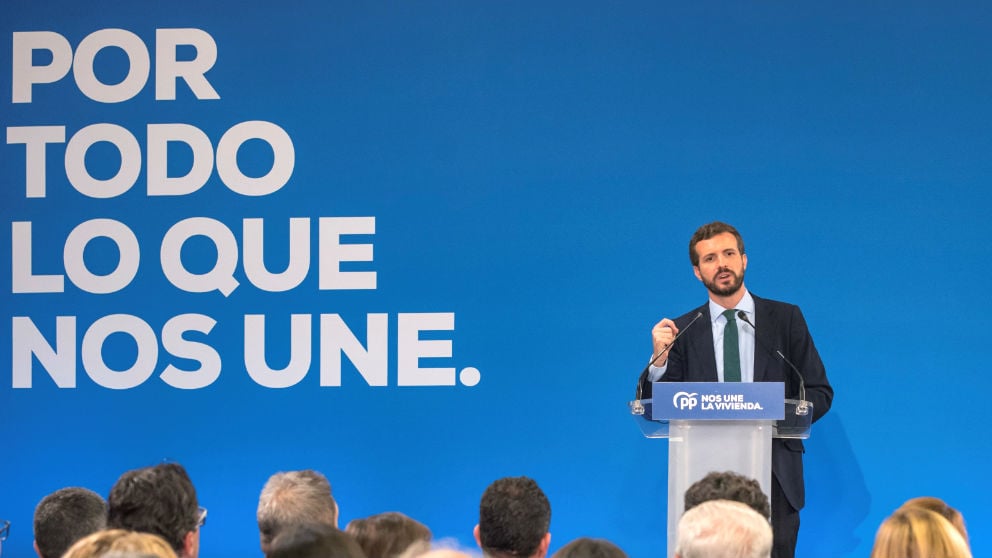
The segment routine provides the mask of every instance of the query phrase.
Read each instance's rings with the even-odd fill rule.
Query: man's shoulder
[[[676,324],[680,329],[685,327],[690,322],[698,317],[701,319],[709,314],[709,309],[708,304],[704,304],[674,319]]]
[[[764,308],[774,310],[792,311],[799,308],[797,305],[791,303],[759,297],[751,293],[752,298],[754,299],[756,309],[763,306]]]

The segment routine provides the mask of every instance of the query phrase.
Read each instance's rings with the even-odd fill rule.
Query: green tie
[[[730,309],[722,312],[727,321],[725,326],[723,342],[724,346],[724,382],[741,382],[740,352],[739,354],[738,330],[735,317],[736,309]]]

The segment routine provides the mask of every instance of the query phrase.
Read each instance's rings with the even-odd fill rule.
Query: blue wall
[[[8,140],[1,150],[0,363],[10,363],[62,335],[57,374],[40,364],[0,366],[1,516],[14,522],[4,555],[29,557],[32,508],[45,494],[71,484],[106,492],[122,471],[171,458],[186,465],[211,516],[201,541],[204,557],[258,556],[254,510],[261,485],[274,471],[313,467],[330,476],[344,520],[399,509],[470,547],[480,493],[496,477],[525,474],[536,478],[553,502],[553,550],[579,535],[611,538],[636,558],[659,555],[664,547],[666,447],[641,437],[624,408],[649,351],[649,328],[661,317],[680,314],[706,299],[687,262],[687,238],[698,225],[718,218],[734,223],[746,237],[751,291],[802,306],[837,393],[832,411],[817,425],[806,456],[808,497],[798,551],[804,558],[868,555],[877,524],[909,496],[938,495],[965,513],[976,556],[992,553],[985,493],[967,480],[987,468],[992,449],[979,432],[987,417],[981,395],[992,386],[984,359],[990,192],[992,14],[984,3],[744,3],[424,2],[418,3],[268,2],[3,2],[0,20],[0,115]],[[15,33],[53,31],[77,51],[112,27],[134,33],[151,58],[148,82],[117,103],[97,102],[80,89],[71,69],[61,81],[31,85],[31,102],[13,102],[28,74],[15,72]],[[214,153],[226,131],[259,120],[289,137],[291,151],[254,138],[219,159],[250,177],[264,177],[278,159],[293,171],[271,194],[243,195],[215,167],[202,187],[187,195],[149,195],[149,125],[186,124],[201,130]],[[156,99],[156,29],[197,28],[218,53],[204,79],[220,98],[199,98],[180,80],[173,100]],[[243,220],[263,219],[265,266],[275,274],[289,265],[290,218],[310,220],[307,272],[282,292],[257,287],[242,264]],[[195,235],[165,265],[206,275],[219,255],[233,258],[237,288],[225,295],[208,282],[172,280],[163,270],[161,248],[172,227],[191,218],[208,218],[233,238],[233,251]],[[86,291],[85,273],[115,276],[119,252],[105,234],[115,226],[136,238],[138,269],[105,294]],[[290,387],[264,387],[245,366],[245,316],[265,316],[264,359],[270,368],[300,367],[269,377]],[[71,150],[84,154],[86,172],[99,181],[115,176],[122,163],[141,166],[133,187],[106,198],[81,193],[80,166],[65,159]],[[98,49],[92,67],[98,81],[114,85],[136,68],[120,48]],[[122,156],[107,142],[88,143],[80,131],[99,122],[120,126],[139,148],[139,157]],[[341,242],[365,246],[335,265],[335,239],[318,235],[318,222],[341,224],[344,217],[365,217]],[[350,339],[383,343],[363,369],[375,385],[334,348]],[[168,176],[184,176],[206,154],[174,142],[168,147]],[[31,127],[64,127],[64,140],[47,143],[44,164],[27,165],[26,144],[43,132]],[[186,313],[204,317],[171,325],[197,346],[162,340],[168,321]],[[361,289],[341,289],[328,277],[338,268],[357,275]],[[103,326],[152,334],[142,348],[127,334],[100,335]],[[28,197],[28,176],[44,168],[44,196]],[[26,275],[25,245],[34,275],[64,275],[62,289]],[[96,220],[91,243],[83,231],[65,248],[75,227]],[[290,350],[291,316],[312,329],[296,331],[297,351]],[[188,44],[177,49],[180,62],[206,55]],[[56,57],[38,50],[29,63],[44,67]],[[333,363],[343,360],[339,385],[334,385]],[[84,56],[73,67],[87,74]]]

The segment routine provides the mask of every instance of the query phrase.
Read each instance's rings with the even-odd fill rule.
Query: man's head
[[[393,558],[406,555],[408,550],[415,550],[419,548],[421,552],[429,550],[432,533],[427,526],[401,513],[395,512],[387,512],[360,519],[351,520],[344,531],[352,536],[359,544],[367,556],[374,556],[378,558]]]
[[[678,524],[675,556],[679,558],[770,558],[772,543],[772,530],[768,520],[745,504],[724,500],[712,500],[701,504],[684,513]]]
[[[689,244],[689,254],[695,275],[707,288],[713,294],[719,296],[730,296],[738,292],[743,284],[744,274],[747,264],[743,240],[738,231],[731,225],[717,221],[701,226],[693,235]]]
[[[35,509],[33,524],[35,552],[42,558],[60,558],[73,543],[90,534],[105,528],[107,520],[107,505],[103,498],[93,491],[83,488],[71,487],[61,489],[44,497]]]
[[[485,490],[480,503],[480,518],[474,532],[477,543],[487,557],[543,558],[547,553],[550,542],[549,530],[551,515],[550,503],[535,481],[526,477],[502,478],[494,482]]]
[[[266,552],[271,541],[284,529],[309,523],[318,523],[337,528],[338,522],[338,507],[333,497],[330,484],[324,475],[314,470],[302,470],[300,471],[280,472],[271,476],[263,488],[258,502],[257,517],[262,551]]]
[[[704,502],[714,500],[729,500],[744,503],[765,517],[770,519],[770,507],[769,500],[757,481],[748,477],[730,471],[725,472],[712,472],[690,486],[684,495],[684,506],[685,512]]]
[[[604,539],[597,539],[584,537],[572,541],[557,551],[552,558],[628,558],[626,553],[616,545],[609,541]]]
[[[124,473],[111,489],[108,499],[108,527],[157,534],[166,540],[180,557],[197,558],[199,547],[199,529],[205,516],[205,510],[199,509],[195,489],[185,469],[177,463],[164,463],[155,466],[132,470]]]
[[[325,524],[311,523],[306,524],[290,526],[283,530],[274,538],[265,554],[267,558],[367,558],[360,546],[351,536],[336,528]]]

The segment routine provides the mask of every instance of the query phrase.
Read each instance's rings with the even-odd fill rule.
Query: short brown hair
[[[695,249],[697,243],[714,237],[720,234],[726,233],[730,233],[736,238],[738,246],[738,251],[743,255],[745,252],[744,243],[741,235],[733,226],[723,222],[715,221],[704,225],[697,229],[690,240],[689,247],[689,256],[693,267],[698,267],[699,263],[699,256]]]

